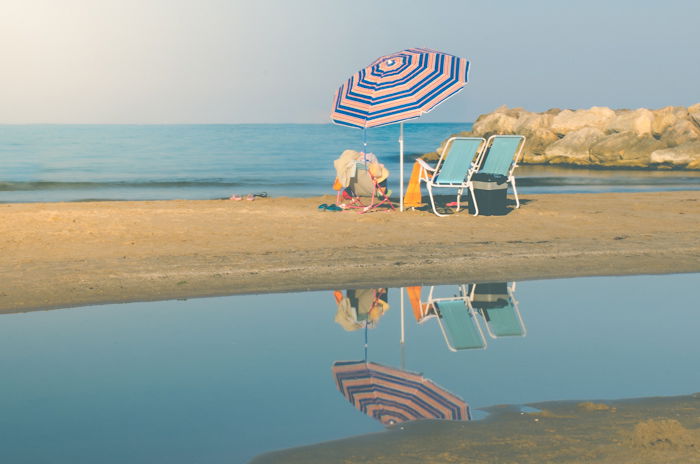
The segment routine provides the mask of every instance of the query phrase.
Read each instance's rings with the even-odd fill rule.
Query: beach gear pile
[[[391,210],[395,209],[389,197],[391,193],[386,186],[386,181],[389,175],[388,169],[380,163],[376,155],[372,153],[359,152],[352,150],[345,150],[334,162],[334,167],[336,171],[336,177],[332,188],[337,191],[336,205],[343,210],[354,209],[361,213],[365,213],[386,205]]]

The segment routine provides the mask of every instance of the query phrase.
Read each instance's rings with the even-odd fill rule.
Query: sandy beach
[[[522,196],[523,206],[503,217],[471,216],[465,211],[443,219],[425,211],[379,212],[361,215],[354,212],[319,212],[317,205],[335,201],[331,196],[311,198],[269,198],[252,201],[210,200],[206,201],[101,202],[0,204],[3,220],[0,224],[0,312],[13,312],[104,303],[196,297],[215,295],[433,283],[503,281],[580,276],[652,273],[700,272],[700,191],[677,192],[532,195]]]
[[[694,463],[700,461],[700,436],[698,414],[700,393],[687,396],[610,401],[554,402],[533,404],[540,411],[524,413],[516,406],[499,405],[487,409],[491,415],[485,420],[471,422],[425,421],[406,423],[383,432],[263,454],[250,462],[255,464],[340,463],[434,463],[438,464],[459,463],[590,463],[617,464]]]

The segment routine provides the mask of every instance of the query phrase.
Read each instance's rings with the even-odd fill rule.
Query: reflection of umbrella
[[[403,121],[416,118],[429,111],[448,98],[461,90],[467,82],[469,63],[466,59],[427,49],[415,48],[380,57],[366,68],[357,72],[344,84],[336,92],[331,118],[334,123],[363,129],[401,122],[399,143],[400,149],[400,204],[403,211]]]
[[[470,420],[468,405],[460,398],[418,374],[366,361],[336,361],[332,368],[339,390],[356,408],[386,425],[390,425],[410,420],[427,419]]]

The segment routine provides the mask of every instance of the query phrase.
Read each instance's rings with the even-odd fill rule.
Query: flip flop
[[[240,195],[234,194],[228,199],[238,201],[242,200],[242,197]]]
[[[343,208],[340,207],[334,204],[327,206],[326,210],[329,211],[337,212],[339,211],[343,211]]]
[[[266,192],[259,192],[261,193],[256,193],[252,195],[255,197],[265,198],[268,197],[268,193]]]
[[[250,193],[244,198],[248,201],[253,201],[255,198],[255,196],[251,193]]]
[[[324,204],[319,205],[317,208],[319,211],[324,211],[328,209],[328,205],[324,203]]]

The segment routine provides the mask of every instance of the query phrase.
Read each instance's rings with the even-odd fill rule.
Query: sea
[[[346,149],[373,152],[390,171],[389,189],[399,192],[399,125],[363,130],[327,124],[203,124],[199,125],[0,125],[0,202],[30,202],[201,199],[229,198],[232,194],[266,193],[270,196],[305,197],[334,193],[331,188],[335,175],[332,162]],[[700,172],[633,170],[601,170],[522,166],[515,172],[520,193],[571,193],[700,189]],[[405,180],[409,178],[413,159],[425,153],[435,151],[441,142],[453,134],[471,129],[471,123],[405,123]]]

